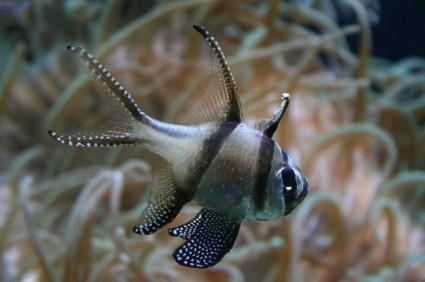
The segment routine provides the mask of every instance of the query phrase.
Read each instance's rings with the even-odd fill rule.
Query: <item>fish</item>
[[[186,223],[168,230],[169,235],[182,238],[185,242],[174,251],[173,256],[176,262],[181,265],[194,268],[207,268],[216,265],[233,248],[241,223],[245,221],[272,220],[288,215],[301,203],[308,193],[308,182],[301,170],[272,137],[289,105],[290,95],[286,93],[282,94],[281,104],[271,118],[258,121],[253,127],[245,124],[236,84],[223,52],[217,40],[203,26],[193,25],[194,29],[202,35],[213,55],[219,90],[202,101],[197,110],[204,113],[205,121],[188,125],[163,122],[153,118],[142,111],[132,96],[98,60],[83,48],[71,46],[67,48],[77,55],[87,66],[95,80],[99,81],[104,87],[118,102],[119,106],[126,115],[127,125],[120,130],[111,130],[93,134],[60,135],[55,131],[49,129],[48,134],[59,143],[76,147],[113,147],[125,145],[139,145],[156,154],[165,161],[166,165],[156,172],[147,200],[147,204],[138,223],[133,228],[133,232],[140,235],[150,235],[172,222],[187,203],[195,201],[202,207],[193,219]]]

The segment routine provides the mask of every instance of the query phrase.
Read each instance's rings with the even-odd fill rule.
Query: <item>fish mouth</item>
[[[284,215],[287,215],[291,213],[304,199],[308,193],[308,182],[306,178],[304,176],[303,183],[303,187],[301,192],[298,197],[297,201],[293,202],[287,207],[285,212]]]
[[[303,186],[302,193],[301,191],[300,198],[300,202],[305,198],[308,193],[308,182],[306,178],[304,176]]]

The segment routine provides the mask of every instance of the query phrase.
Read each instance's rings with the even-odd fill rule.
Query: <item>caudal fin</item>
[[[51,129],[47,132],[52,138],[58,142],[69,146],[84,147],[114,147],[124,145],[129,145],[138,143],[142,141],[140,136],[134,136],[134,132],[141,132],[136,128],[141,128],[145,125],[148,125],[154,121],[142,111],[135,102],[133,97],[101,63],[91,54],[81,47],[67,46],[68,50],[78,55],[81,60],[88,68],[93,79],[99,83],[107,93],[111,99],[107,100],[110,104],[114,104],[113,107],[118,108],[120,124],[114,120],[107,122],[92,133],[60,134]]]
[[[55,140],[60,143],[70,146],[79,147],[115,147],[125,145],[130,145],[135,144],[138,142],[136,138],[132,138],[129,134],[115,135],[108,134],[92,135],[89,136],[77,134],[71,135],[60,135],[56,133],[56,132],[52,130],[48,130],[48,134]]]

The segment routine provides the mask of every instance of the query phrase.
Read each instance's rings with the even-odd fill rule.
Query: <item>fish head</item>
[[[293,160],[289,157],[285,151],[279,148],[278,153],[279,151],[280,156],[275,156],[275,165],[272,165],[272,170],[270,175],[269,188],[269,195],[271,196],[270,203],[271,203],[270,208],[278,212],[280,216],[284,216],[290,213],[301,203],[308,193],[308,183],[307,179],[299,168],[295,164]]]

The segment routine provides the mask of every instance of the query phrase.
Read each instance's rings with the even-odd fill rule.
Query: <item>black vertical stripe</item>
[[[260,142],[260,146],[258,154],[257,169],[255,177],[254,188],[254,205],[257,210],[262,210],[264,207],[266,196],[267,191],[266,190],[267,183],[271,168],[271,165],[274,153],[274,143],[271,139],[264,135],[263,135]]]
[[[281,152],[282,160],[286,165],[288,162],[288,157],[287,153],[283,150],[281,148]]]
[[[229,137],[234,130],[240,123],[234,122],[223,122],[203,143],[199,156],[198,164],[194,174],[192,178],[192,182],[191,184],[193,188],[197,188],[200,183],[203,176],[208,169],[221,148],[225,142]]]

